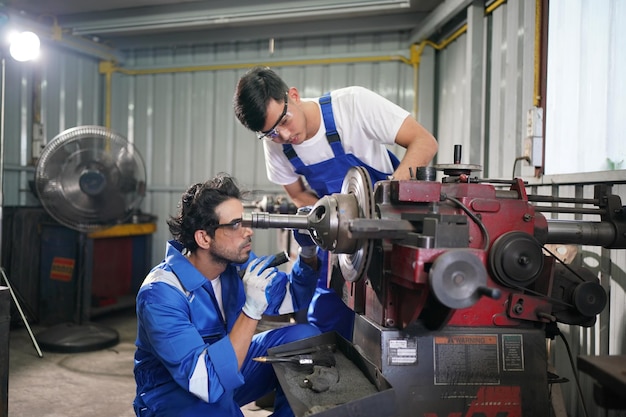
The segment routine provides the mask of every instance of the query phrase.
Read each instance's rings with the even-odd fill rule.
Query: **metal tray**
[[[393,417],[398,416],[395,392],[389,383],[376,369],[373,364],[360,355],[351,343],[334,331],[269,349],[267,354],[281,356],[287,353],[301,351],[319,346],[335,344],[336,367],[321,369],[308,368],[286,363],[273,363],[272,365],[289,403],[296,417],[353,417]],[[316,392],[301,382],[310,375],[319,376],[319,372],[336,373],[337,381],[331,384],[329,389],[323,392]]]

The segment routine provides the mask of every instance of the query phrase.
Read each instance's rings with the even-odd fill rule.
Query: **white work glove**
[[[244,292],[246,296],[246,300],[242,310],[244,314],[253,319],[260,320],[268,305],[268,300],[266,294],[266,289],[278,271],[276,267],[267,268],[267,266],[274,256],[266,256],[257,258],[250,263],[243,277]]]

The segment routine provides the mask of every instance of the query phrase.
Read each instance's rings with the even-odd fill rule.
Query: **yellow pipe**
[[[290,66],[319,65],[341,63],[380,62],[388,62],[399,61],[411,66],[412,61],[401,55],[389,55],[385,56],[357,57],[324,59],[296,60],[232,64],[210,65],[167,68],[136,70],[121,68],[111,61],[102,61],[99,66],[99,72],[105,75],[105,88],[106,92],[105,115],[105,127],[110,128],[111,122],[111,98],[112,72],[118,72],[127,75],[151,75],[158,74],[225,70],[242,69],[246,69],[256,65],[277,66]]]
[[[413,116],[417,118],[418,104],[419,82],[419,65],[421,58],[422,52],[426,45],[429,45],[436,49],[438,45],[428,40],[423,40],[419,45],[413,44],[410,48],[410,52],[411,62],[413,70],[413,88],[414,92],[413,101]]]
[[[486,7],[485,12],[486,16],[490,14],[499,7],[507,1],[505,0],[498,0],[496,1],[495,1],[487,7]]]
[[[414,90],[413,113],[415,118],[417,117],[418,107],[418,87],[419,79],[418,75],[419,71],[419,65],[424,48],[428,45],[429,46],[436,50],[442,50],[468,30],[467,29],[467,24],[465,24],[443,41],[437,44],[427,39],[422,41],[418,44],[411,45],[411,62],[413,67],[414,77],[413,75]]]
[[[110,61],[101,61],[99,65],[99,72],[105,75],[105,127],[111,129],[111,112],[112,78],[112,74],[115,70],[116,67],[114,63]]]
[[[533,103],[534,107],[539,107],[540,102],[541,98],[540,85],[540,73],[541,47],[540,43],[541,39],[541,25],[542,15],[541,0],[536,0],[535,21],[535,28],[534,51],[534,88]]]
[[[428,45],[437,50],[442,50],[468,30],[466,23],[447,38],[437,44],[429,40],[423,40],[418,45],[414,44],[410,46],[410,59],[400,55],[322,59],[294,60],[232,64],[210,65],[165,68],[136,70],[119,67],[112,61],[104,61],[100,63],[99,72],[105,75],[106,102],[105,107],[105,126],[110,129],[111,119],[111,95],[112,73],[117,72],[127,75],[148,75],[172,73],[245,69],[258,65],[275,66],[296,66],[372,62],[388,62],[399,61],[412,66],[413,72],[414,95],[413,112],[417,117],[418,104],[418,79],[419,65],[424,48]],[[489,14],[507,1],[505,0],[497,0],[485,9],[485,14]]]
[[[436,49],[440,50],[445,48],[463,34],[467,31],[468,26],[469,25],[465,24],[462,26],[450,36],[438,44],[437,45]]]
[[[385,62],[400,61],[410,65],[411,61],[405,57],[400,55],[391,55],[387,56],[357,57],[324,59],[294,60],[264,62],[229,64],[208,65],[181,67],[166,68],[133,70],[119,67],[114,68],[115,71],[128,75],[148,75],[170,73],[209,71],[241,69],[246,69],[255,66],[274,66],[278,67],[293,66],[318,65],[344,63],[377,62]]]

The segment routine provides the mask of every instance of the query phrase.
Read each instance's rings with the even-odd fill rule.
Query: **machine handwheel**
[[[342,183],[341,194],[353,194],[357,201],[359,211],[358,218],[372,219],[374,213],[373,192],[371,179],[367,169],[359,166],[351,167]],[[345,280],[349,282],[355,282],[359,280],[367,269],[372,256],[373,245],[369,239],[361,239],[356,244],[357,250],[353,253],[347,254],[343,253],[337,254],[340,270]]]
[[[445,306],[454,309],[466,308],[471,306],[476,303],[482,294],[481,289],[486,287],[487,279],[487,272],[481,260],[471,252],[461,249],[446,252],[437,257],[433,264],[429,273],[429,281],[431,289],[438,300]]]

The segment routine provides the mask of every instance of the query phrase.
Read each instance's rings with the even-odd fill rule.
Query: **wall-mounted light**
[[[28,31],[22,32],[14,32],[9,35],[9,50],[10,54],[16,61],[23,62],[35,59],[39,56],[40,44],[39,38],[35,33]]]

